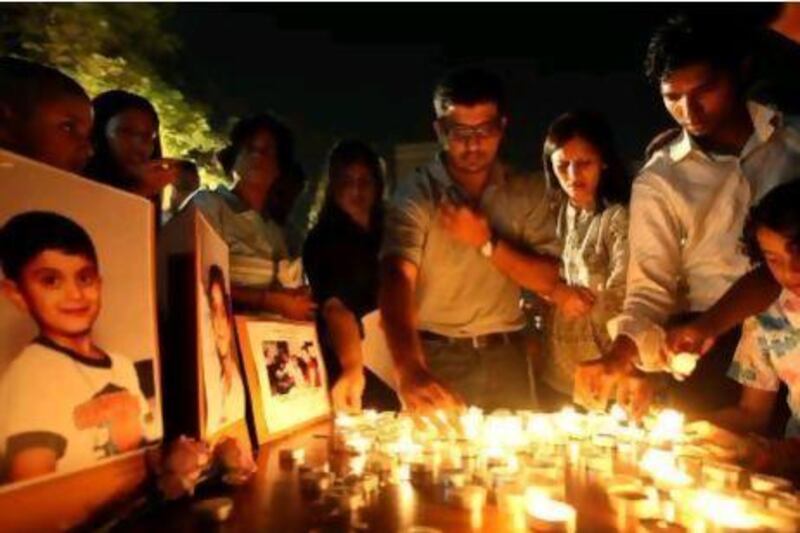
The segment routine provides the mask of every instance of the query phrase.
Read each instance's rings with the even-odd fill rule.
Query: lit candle
[[[750,477],[750,485],[753,490],[759,492],[771,492],[790,491],[793,485],[789,480],[782,478],[758,474],[752,474]]]
[[[528,515],[528,524],[530,529],[534,531],[574,533],[576,526],[576,512],[573,507],[563,502],[552,499],[536,491],[528,491],[526,494],[526,507]]]
[[[485,487],[478,485],[471,484],[460,487],[450,487],[447,491],[447,499],[451,504],[473,511],[481,509],[485,506],[488,491]]]

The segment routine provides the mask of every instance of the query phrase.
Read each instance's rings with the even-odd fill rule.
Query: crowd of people
[[[776,77],[753,67],[775,61],[753,43],[778,41],[799,63],[798,7],[788,5],[766,38],[752,39],[701,19],[674,17],[656,30],[647,49],[646,72],[676,127],[653,139],[644,166],[635,170],[619,155],[611,125],[595,111],[576,109],[560,115],[550,124],[542,151],[543,179],[516,171],[498,158],[510,112],[501,78],[479,67],[462,67],[444,74],[433,92],[434,129],[441,150],[429,163],[402,178],[386,202],[382,158],[365,141],[339,141],[328,154],[328,187],[320,217],[304,243],[301,258],[292,258],[282,222],[300,188],[293,133],[271,114],[242,118],[218,158],[232,185],[188,193],[200,183],[195,165],[161,153],[158,113],[148,100],[120,89],[91,98],[74,80],[51,68],[15,58],[0,58],[0,147],[152,200],[159,207],[165,186],[173,184],[172,212],[193,204],[230,246],[232,307],[246,312],[270,312],[292,320],[317,320],[336,409],[357,410],[365,406],[427,410],[476,405],[486,408],[556,408],[573,400],[591,409],[605,407],[612,396],[638,418],[659,395],[708,421],[706,434],[765,432],[777,408],[781,384],[788,388],[787,437],[800,433],[800,173],[800,121],[795,117],[800,93],[790,89],[800,75]],[[364,367],[362,317],[378,309],[397,375],[397,396]],[[532,331],[522,300],[544,302],[542,332]],[[700,354],[695,371],[672,378],[676,354]],[[9,250],[1,250],[5,270]]]

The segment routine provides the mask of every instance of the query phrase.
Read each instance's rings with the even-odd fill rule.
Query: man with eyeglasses
[[[407,409],[423,412],[468,404],[488,408],[530,408],[536,404],[523,333],[524,317],[520,307],[521,287],[557,299],[559,294],[558,247],[543,180],[510,172],[497,158],[507,121],[503,83],[494,75],[478,68],[465,68],[447,73],[434,91],[435,129],[442,151],[427,165],[418,169],[400,184],[387,209],[381,260],[382,276],[379,301],[385,331],[398,375],[399,393]]]

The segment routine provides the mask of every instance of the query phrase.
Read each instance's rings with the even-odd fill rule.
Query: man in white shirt
[[[743,51],[734,35],[727,35],[720,25],[713,27],[684,18],[673,18],[655,32],[648,49],[647,74],[659,88],[666,108],[683,132],[654,152],[633,185],[630,221],[630,261],[624,311],[611,326],[616,341],[607,358],[584,365],[576,372],[576,401],[591,407],[604,405],[619,377],[668,370],[664,347],[664,326],[679,317],[706,310],[750,268],[739,242],[747,210],[775,186],[790,179],[800,165],[800,127],[774,110],[745,100],[741,76]],[[738,391],[725,376],[736,341],[735,336],[727,342],[717,343],[716,352],[702,359],[696,372],[676,390],[684,408],[700,411],[717,408],[738,401]],[[649,388],[624,386],[617,393],[622,404],[647,405],[637,397]],[[642,381],[627,379],[624,383],[641,385]]]

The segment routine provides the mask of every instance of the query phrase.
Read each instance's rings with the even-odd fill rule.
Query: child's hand
[[[584,287],[574,286],[569,286],[561,284],[553,291],[551,297],[553,302],[565,317],[572,319],[581,318],[589,313],[594,305],[595,301],[595,296],[590,290]]]

